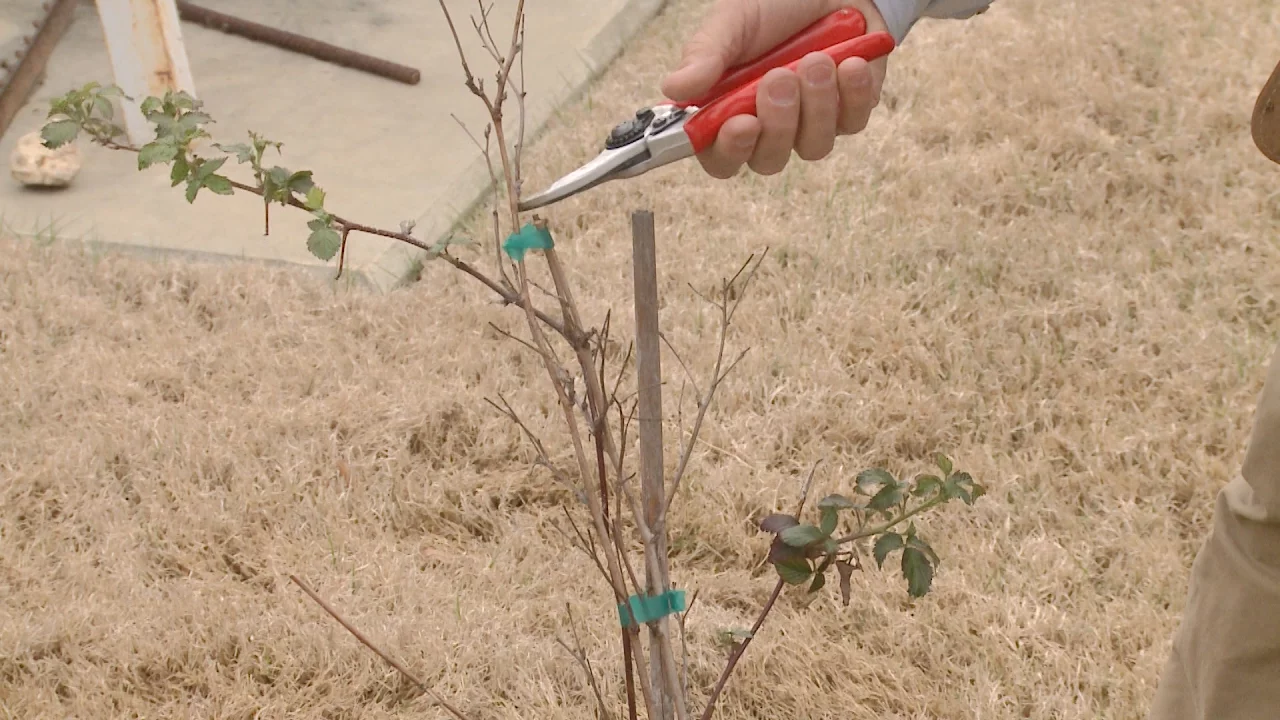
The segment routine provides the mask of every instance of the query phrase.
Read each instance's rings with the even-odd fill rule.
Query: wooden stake
[[[43,75],[47,64],[59,41],[73,20],[77,4],[76,0],[57,0],[48,13],[44,22],[31,40],[30,45],[11,72],[8,80],[0,89],[0,137],[4,134],[27,101]]]
[[[651,595],[659,595],[670,590],[665,521],[658,527],[665,504],[660,346],[655,231],[653,214],[649,211],[637,211],[632,214],[634,297],[636,325],[636,360],[638,391],[638,409],[639,469],[645,522],[653,534],[658,563],[658,577],[646,565],[646,592]],[[669,696],[659,638],[666,632],[666,618],[649,627],[652,685],[660,699],[662,720],[671,720],[675,715],[673,699]]]

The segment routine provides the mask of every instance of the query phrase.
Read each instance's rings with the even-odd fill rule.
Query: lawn
[[[975,507],[949,506],[918,525],[943,558],[931,594],[912,603],[894,565],[855,574],[850,607],[834,591],[785,593],[721,701],[721,718],[1018,718],[1066,720],[1143,718],[1180,615],[1190,564],[1211,523],[1214,493],[1238,471],[1276,332],[1280,171],[1252,147],[1248,124],[1254,98],[1280,54],[1274,40],[1280,9],[1268,2],[997,0],[991,12],[966,22],[924,22],[892,59],[884,100],[867,131],[818,164],[794,163],[780,176],[711,181],[691,163],[595,190],[545,211],[590,325],[612,307],[619,341],[630,340],[630,210],[656,213],[663,330],[699,375],[714,360],[715,314],[696,294],[769,248],[728,342],[751,351],[721,388],[672,523],[672,578],[699,596],[688,623],[689,678],[698,707],[724,663],[720,631],[748,626],[774,584],[757,519],[792,502],[816,461],[815,493],[848,492],[858,470],[879,465],[910,476],[944,451],[990,490]],[[594,700],[577,663],[556,642],[576,629],[616,708],[622,697],[615,609],[593,566],[567,542],[563,508],[574,496],[535,464],[528,442],[484,400],[505,396],[560,459],[569,455],[538,359],[493,328],[528,333],[522,315],[443,263],[427,265],[419,282],[384,296],[330,286],[286,269],[145,260],[0,237],[0,716],[17,718],[362,718],[446,716],[327,617],[287,577],[295,573],[472,718],[594,718]],[[593,155],[609,126],[655,98],[660,78],[707,3],[675,0],[588,93],[560,115],[525,155],[529,190]],[[680,363],[665,355],[670,448],[679,433]],[[489,252],[459,251],[486,264]],[[483,214],[468,229],[483,238]]]

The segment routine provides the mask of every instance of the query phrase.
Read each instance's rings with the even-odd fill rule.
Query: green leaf
[[[859,506],[845,496],[840,494],[830,494],[818,503],[818,507],[824,509],[830,507],[838,510],[845,509],[852,509]]]
[[[877,488],[883,485],[892,485],[896,484],[895,478],[886,470],[879,468],[873,468],[862,472],[856,477],[857,488],[860,493],[869,495],[874,494]]]
[[[943,482],[939,477],[932,475],[924,475],[917,478],[916,487],[913,489],[911,494],[917,497],[925,497],[942,488]]]
[[[172,186],[175,187],[188,178],[190,172],[190,168],[185,156],[180,155],[175,158],[170,176],[172,182]]]
[[[820,531],[825,536],[830,536],[836,529],[838,522],[838,510],[833,507],[824,507],[821,511]]]
[[[222,195],[232,195],[234,192],[234,188],[230,181],[227,177],[220,175],[212,175],[204,179],[203,185],[214,193]]]
[[[825,574],[819,573],[815,573],[813,576],[813,580],[808,590],[809,593],[815,593],[822,589],[825,586],[826,578]]]
[[[292,191],[305,194],[315,187],[312,177],[312,171],[299,171],[292,174],[287,181],[287,187]]]
[[[318,186],[313,186],[307,192],[304,203],[307,209],[312,210],[323,208],[325,197],[325,192]]]
[[[889,485],[885,485],[871,500],[868,504],[868,509],[875,511],[886,511],[896,506],[901,503],[903,497],[901,486],[896,482]]]
[[[873,547],[873,553],[878,567],[882,568],[884,561],[889,554],[904,547],[904,539],[900,534],[891,532],[882,535],[878,538]]]
[[[780,533],[780,537],[784,543],[790,546],[800,548],[805,547],[822,540],[828,536],[813,525],[803,524],[787,528]]]
[[[202,162],[196,171],[196,177],[203,180],[214,174],[226,161],[227,157],[211,159]]]
[[[935,461],[944,476],[950,475],[953,470],[953,462],[944,454],[938,452],[935,456]]]
[[[158,112],[162,107],[162,100],[156,97],[152,96],[145,99],[140,106],[140,110],[141,114],[148,117]]]
[[[138,169],[143,170],[157,163],[166,163],[175,159],[178,149],[172,141],[166,140],[158,140],[147,144],[140,148],[138,155]]]
[[[901,563],[902,572],[908,583],[908,591],[911,596],[917,598],[924,596],[929,591],[933,577],[933,569],[927,556],[919,549],[911,547],[906,547],[903,552]]]
[[[799,522],[794,516],[786,514],[772,514],[761,520],[760,527],[762,531],[777,534],[788,528],[797,526]]]
[[[100,94],[94,98],[93,105],[93,110],[106,119],[112,119],[114,113],[114,109],[112,104],[104,95]]]
[[[907,547],[914,548],[924,553],[935,566],[940,564],[940,559],[932,547],[922,538],[915,534],[913,527],[912,530],[908,535],[906,542]]]
[[[244,163],[249,162],[254,158],[253,149],[246,144],[241,143],[227,145],[219,144],[214,144],[214,147],[225,152],[230,153],[235,155],[238,163]]]
[[[77,137],[80,127],[74,120],[64,119],[45,124],[42,131],[43,144],[48,148],[55,149],[72,141]]]
[[[203,185],[201,179],[197,178],[191,178],[188,182],[185,195],[188,202],[193,203],[200,189]]]
[[[796,559],[777,563],[775,567],[780,577],[785,583],[793,585],[798,585],[803,583],[808,580],[812,573],[810,563],[803,559]]]
[[[968,505],[972,506],[976,500],[987,492],[984,487],[974,482],[971,476],[965,472],[955,472],[945,481],[944,488],[948,499],[960,498]]]
[[[339,233],[319,220],[313,220],[307,224],[313,231],[309,237],[307,243],[308,250],[318,258],[327,261],[333,258],[341,247],[341,237]]]
[[[718,638],[722,643],[730,645],[739,645],[753,637],[753,633],[748,629],[732,629],[728,630],[721,630],[718,634]]]

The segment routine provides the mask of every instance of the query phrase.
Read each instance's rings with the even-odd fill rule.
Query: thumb
[[[673,101],[689,101],[710,90],[728,68],[740,59],[748,37],[754,34],[754,19],[758,17],[757,4],[752,0],[722,0],[684,46],[681,64],[664,79],[661,87],[664,94]]]

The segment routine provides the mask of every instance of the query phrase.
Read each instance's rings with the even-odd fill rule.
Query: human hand
[[[872,111],[878,104],[887,66],[887,56],[871,61],[853,57],[838,65],[826,54],[817,51],[802,58],[795,73],[778,67],[762,77],[758,87],[757,116],[735,116],[723,125],[713,146],[698,155],[700,163],[711,176],[722,179],[733,177],[744,164],[763,176],[783,171],[793,152],[805,161],[819,161],[832,152],[836,136],[855,134],[865,129]],[[885,22],[872,0],[717,0],[712,10],[685,45],[681,66],[663,79],[662,92],[673,101],[689,101],[709,90],[728,68],[752,60],[821,18],[844,7],[853,7],[865,15],[868,33],[887,30]]]

